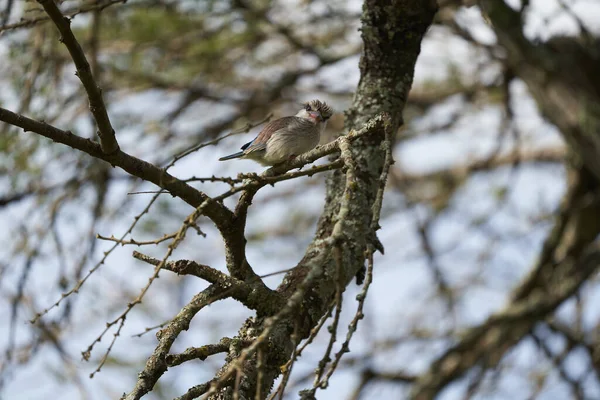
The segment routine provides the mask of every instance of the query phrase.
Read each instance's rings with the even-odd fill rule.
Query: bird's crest
[[[321,117],[325,120],[329,119],[333,113],[333,109],[328,105],[324,102],[315,99],[310,101],[303,104],[306,110],[309,111],[313,110],[321,113]]]

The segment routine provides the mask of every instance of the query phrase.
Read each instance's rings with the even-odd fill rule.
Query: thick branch
[[[401,115],[412,81],[415,63],[423,36],[431,22],[436,9],[435,1],[407,0],[403,1],[367,0],[363,8],[362,34],[365,47],[361,62],[361,79],[352,107],[347,113],[347,130],[363,128],[370,130],[371,134],[356,139],[351,146],[345,146],[345,158],[352,166],[352,173],[347,176],[344,170],[335,170],[328,182],[325,208],[318,225],[316,237],[308,248],[304,258],[294,270],[286,275],[278,291],[290,299],[302,292],[300,308],[269,328],[268,348],[263,356],[269,360],[258,379],[255,359],[245,362],[239,389],[240,398],[251,398],[255,396],[257,387],[271,387],[274,380],[281,372],[276,366],[285,364],[292,353],[294,344],[289,333],[293,326],[299,327],[295,334],[301,338],[307,337],[328,310],[339,283],[346,286],[364,265],[366,247],[374,236],[371,232],[378,227],[377,221],[373,224],[373,209],[381,186],[380,179],[384,168],[386,131],[395,133],[401,121]],[[239,333],[240,338],[254,340],[258,332],[265,330],[264,320],[258,319],[244,324]],[[331,254],[334,237],[341,252],[341,270],[336,274],[336,265]],[[236,357],[230,357],[220,373],[225,375],[240,365]],[[210,398],[221,399],[231,398],[225,389]],[[380,114],[388,114],[387,119]]]
[[[233,216],[232,212],[223,205],[215,201],[210,200],[208,196],[150,163],[132,156],[119,150],[111,154],[107,154],[103,152],[100,145],[93,141],[79,137],[71,132],[61,130],[43,122],[36,121],[2,108],[0,108],[0,120],[48,138],[56,142],[61,143],[121,168],[130,174],[144,180],[151,182],[168,191],[174,196],[179,197],[193,207],[199,207],[203,202],[209,200],[204,209],[205,214],[209,217],[226,237],[229,233],[228,229]]]
[[[102,95],[101,89],[93,78],[91,69],[82,49],[70,28],[70,19],[62,14],[58,7],[53,0],[38,0],[57,27],[61,35],[60,41],[65,44],[73,60],[77,70],[76,74],[80,79],[87,93],[90,103],[89,107],[98,127],[102,152],[106,154],[113,154],[119,150],[119,146],[115,137],[115,133],[108,116],[107,110]]]
[[[361,79],[351,108],[347,112],[347,128],[354,129],[363,126],[367,129],[377,129],[377,121],[366,122],[374,115],[387,112],[390,119],[386,128],[395,133],[401,121],[401,114],[411,85],[415,62],[420,49],[420,42],[435,13],[435,2],[419,1],[366,1],[364,5],[362,35],[365,46],[360,65]],[[346,218],[344,232],[346,244],[344,257],[343,280],[347,285],[364,265],[364,251],[368,241],[372,218],[371,211],[379,189],[379,177],[383,168],[385,152],[380,148],[385,136],[381,125],[379,133],[358,138],[351,146],[351,157],[356,166],[355,178],[350,183],[342,171],[335,171],[327,181],[327,201],[317,229],[317,236],[307,251],[306,256],[295,270],[288,274],[279,290],[288,294],[293,293],[306,273],[305,266],[311,263],[311,259],[319,255],[319,241],[330,236],[339,218]],[[320,295],[312,297],[313,303],[304,305],[308,313],[304,316],[310,320],[306,334],[326,310],[329,300],[334,293],[335,285],[333,279],[334,264],[330,258],[325,268],[331,271],[325,275],[330,278],[319,282],[315,291]],[[349,209],[344,210],[343,204],[346,197],[345,188],[349,183],[352,188]]]
[[[159,341],[159,343],[152,355],[147,360],[144,370],[138,375],[138,379],[134,388],[129,394],[123,396],[122,399],[130,400],[139,399],[151,390],[160,377],[165,373],[168,367],[167,360],[167,356],[174,341],[183,330],[187,330],[192,319],[201,309],[213,302],[227,297],[227,294],[213,284],[206,289],[195,296],[177,315],[167,326],[159,331],[156,335]]]

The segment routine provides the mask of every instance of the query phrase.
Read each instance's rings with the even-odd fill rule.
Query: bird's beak
[[[313,119],[317,121],[322,122],[323,120],[321,114],[318,112],[311,111],[307,113],[309,114],[309,116]]]

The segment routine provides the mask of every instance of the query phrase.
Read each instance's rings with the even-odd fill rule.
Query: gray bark
[[[377,225],[372,226],[372,210],[380,185],[379,177],[384,166],[385,151],[382,147],[386,130],[395,134],[402,122],[402,112],[413,80],[414,68],[424,34],[430,25],[437,8],[436,1],[410,0],[366,0],[363,7],[362,32],[364,48],[360,63],[361,78],[351,107],[346,113],[346,128],[350,130],[360,128],[377,115],[384,114],[389,117],[383,125],[374,126],[375,132],[360,138],[349,148],[355,169],[349,183],[348,173],[340,170],[333,172],[327,182],[326,203],[318,224],[316,235],[299,264],[287,274],[277,291],[289,300],[299,292],[303,294],[301,302],[295,310],[279,320],[273,328],[263,349],[265,358],[262,388],[270,388],[281,372],[279,368],[288,361],[293,349],[292,334],[304,339],[329,308],[339,284],[347,286],[364,266],[366,248],[374,238]],[[244,373],[240,383],[240,399],[255,398],[257,383],[255,357],[244,363]],[[254,340],[264,327],[265,318],[248,320],[239,332],[239,340]],[[330,241],[331,237],[342,250],[341,271],[337,272]],[[211,398],[230,399],[234,390],[228,386]],[[220,373],[227,371],[240,352],[232,352]],[[266,397],[266,389],[260,397]]]

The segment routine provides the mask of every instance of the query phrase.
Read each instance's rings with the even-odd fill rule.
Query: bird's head
[[[312,100],[308,102],[303,104],[303,108],[296,114],[296,116],[309,119],[317,123],[321,122],[325,122],[332,116],[333,112],[332,108],[324,102],[322,102],[319,100]]]

